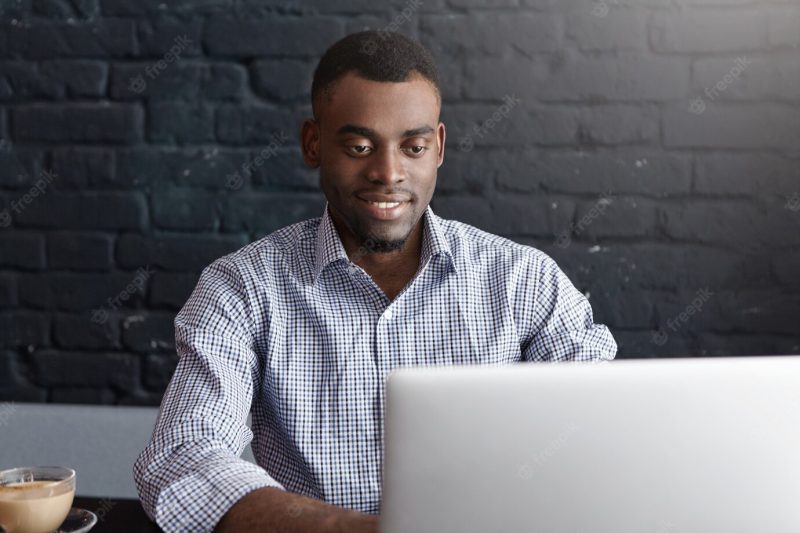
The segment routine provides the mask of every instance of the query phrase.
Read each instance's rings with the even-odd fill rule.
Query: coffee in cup
[[[56,529],[63,523],[71,508],[75,492],[75,470],[63,467],[24,467],[0,472],[0,527],[8,533],[49,533]]]

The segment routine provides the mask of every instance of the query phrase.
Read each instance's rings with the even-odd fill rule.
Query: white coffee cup
[[[50,533],[61,525],[70,511],[74,497],[76,472],[70,468],[53,466],[39,466],[35,467],[23,467],[0,471],[0,527],[8,533]]]

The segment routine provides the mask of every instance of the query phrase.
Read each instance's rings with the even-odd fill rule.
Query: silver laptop
[[[475,366],[396,370],[387,381],[384,473],[381,533],[557,532],[562,533],[711,533],[800,532],[800,355],[709,359],[625,360],[602,364],[518,364],[501,367]]]

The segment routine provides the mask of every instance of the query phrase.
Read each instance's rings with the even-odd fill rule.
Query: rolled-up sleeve
[[[247,493],[265,486],[283,487],[262,468],[239,457],[253,436],[246,423],[254,393],[260,388],[259,365],[254,349],[253,317],[242,280],[235,266],[222,258],[214,262],[203,271],[192,295],[175,318],[175,336],[179,362],[165,393],[151,441],[134,463],[134,477],[141,502],[148,516],[166,531],[211,531],[230,508]]]
[[[617,345],[611,333],[606,326],[594,323],[591,305],[585,296],[578,291],[569,279],[551,258],[542,252],[537,251],[536,260],[531,263],[531,270],[521,293],[527,301],[527,317],[528,335],[522,346],[522,359],[529,361],[584,361],[601,362],[613,359],[617,351]]]

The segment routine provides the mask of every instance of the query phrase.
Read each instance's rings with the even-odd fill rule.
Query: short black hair
[[[398,32],[369,30],[350,34],[336,42],[325,52],[315,70],[311,90],[313,117],[318,118],[318,101],[324,95],[329,95],[336,81],[351,71],[355,71],[359,76],[369,80],[383,82],[405,82],[416,72],[432,84],[441,100],[441,89],[434,60],[430,52],[418,42]]]

